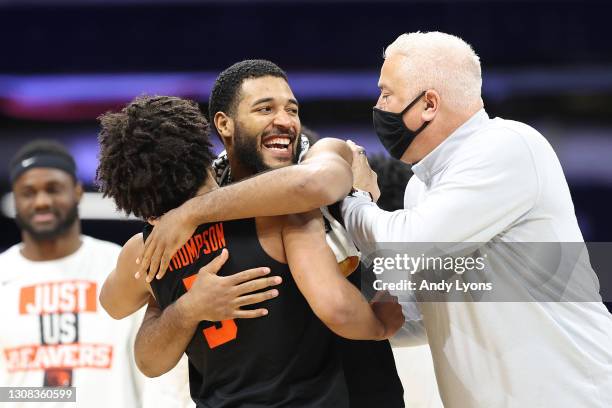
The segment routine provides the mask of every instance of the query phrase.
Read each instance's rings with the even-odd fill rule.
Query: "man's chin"
[[[275,158],[277,159],[269,160],[265,161],[264,164],[271,170],[285,167],[290,165],[294,162],[290,159],[292,158],[285,159],[281,159]]]
[[[53,221],[39,222],[32,222],[30,219],[29,225],[31,230],[43,233],[57,229],[60,224],[60,220],[56,219],[52,220]]]
[[[28,231],[32,238],[36,241],[46,241],[53,240],[62,236],[66,234],[66,231],[58,228],[51,229],[32,229],[28,230]]]
[[[43,222],[39,223],[30,221],[24,221],[24,218],[17,214],[15,220],[19,228],[29,234],[35,241],[48,241],[63,236],[68,233],[73,225],[78,222],[78,207],[75,205],[67,214],[65,218],[63,218],[58,215],[55,221],[51,222]]]
[[[295,161],[295,154],[265,154],[269,152],[264,152],[263,157],[262,157],[264,165],[271,169],[275,169],[285,167],[294,163]]]
[[[32,224],[30,224],[30,226],[31,230],[37,234],[47,234],[52,233],[57,230],[59,229],[59,223],[55,222],[51,224],[40,225]]]

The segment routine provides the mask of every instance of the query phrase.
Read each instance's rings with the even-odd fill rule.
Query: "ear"
[[[150,217],[146,220],[150,225],[155,226],[157,223],[157,219],[158,221],[157,217]]]
[[[75,194],[77,198],[77,201],[80,202],[82,198],[84,193],[84,189],[82,183],[79,181],[77,181],[75,185]]]
[[[440,103],[441,99],[439,93],[435,90],[431,89],[426,92],[424,98],[426,105],[425,109],[422,113],[422,121],[430,121],[434,119],[440,108]]]
[[[218,133],[221,137],[225,146],[231,146],[233,141],[234,131],[234,120],[224,112],[217,112],[214,117],[213,121]]]

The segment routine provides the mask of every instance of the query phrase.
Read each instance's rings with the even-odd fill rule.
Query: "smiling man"
[[[338,144],[338,140],[323,139],[312,146],[304,160],[304,147],[300,140],[301,126],[298,103],[283,71],[271,62],[259,60],[248,60],[235,64],[220,75],[211,93],[209,108],[209,116],[225,146],[229,160],[228,173],[221,180],[222,186],[268,170],[284,168],[303,159],[294,176],[289,176],[291,181],[277,190],[286,196],[282,201],[291,207],[291,194],[296,185],[308,186],[307,190],[293,193],[296,199],[307,203],[321,198],[321,181],[330,194],[345,182],[341,171],[335,171],[332,165],[338,158],[326,151],[331,145]],[[356,408],[376,406],[401,407],[403,391],[388,342],[355,341],[338,338],[351,407]],[[256,208],[255,200],[270,195],[276,188],[262,186],[259,197],[247,193],[241,201],[247,211],[273,211],[272,207],[267,205]],[[361,280],[358,272],[350,278],[358,287]],[[226,215],[236,215],[227,208]],[[306,168],[314,169],[310,174]]]
[[[212,90],[209,107],[209,115],[227,151],[232,174],[227,181],[237,180],[271,169],[279,168],[297,162],[301,149],[298,139],[300,124],[298,113],[298,103],[283,72],[273,64],[259,60],[252,60],[236,64],[221,74],[216,86]],[[270,127],[270,119],[279,100],[283,103],[282,109],[287,113],[277,117]],[[258,71],[267,72],[264,77],[258,77]]]
[[[42,140],[33,142],[23,147],[14,157],[9,167],[16,211],[16,221],[21,230],[22,243],[15,245],[0,255],[0,325],[4,328],[0,332],[0,385],[15,387],[76,387],[78,406],[89,407],[141,407],[141,389],[143,378],[134,364],[131,345],[139,322],[139,314],[120,322],[114,321],[102,311],[97,301],[99,290],[120,249],[116,244],[81,235],[78,206],[84,190],[76,177],[75,161],[64,147],[55,142]],[[66,402],[57,406],[74,406],[74,402]]]

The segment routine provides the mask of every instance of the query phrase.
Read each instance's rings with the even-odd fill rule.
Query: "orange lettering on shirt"
[[[62,368],[66,369],[81,368],[109,369],[112,365],[113,345],[102,344],[70,343],[72,344],[44,345],[29,345],[12,348],[8,348],[4,350],[8,372],[26,371],[35,370],[45,370],[51,368]]]
[[[207,255],[213,252],[226,247],[226,242],[224,234],[223,223],[216,223],[205,230],[201,233],[193,236],[172,256],[170,270],[183,268],[196,262],[200,257],[202,253]]]
[[[40,315],[44,314],[63,313],[96,312],[97,308],[97,283],[92,281],[83,281],[76,280],[68,281],[40,283],[35,285],[21,288],[19,302],[19,314],[33,314]]]
[[[219,247],[226,247],[226,244],[224,235],[223,224],[219,223],[214,225],[217,237],[219,243]]]

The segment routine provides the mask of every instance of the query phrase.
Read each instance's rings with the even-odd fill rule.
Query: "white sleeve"
[[[176,366],[166,373],[156,378],[147,378],[145,385],[145,391],[143,397],[143,408],[195,408],[195,404],[190,396],[188,372],[188,358],[184,353]]]
[[[394,347],[409,347],[422,345],[428,343],[427,333],[423,322],[423,318],[414,294],[410,292],[403,293],[393,293],[393,295],[398,296],[399,302],[401,306],[405,321],[403,325],[397,333],[391,338],[389,340]]]
[[[133,346],[141,323],[144,317],[145,307],[142,307],[137,311],[121,320],[120,322],[115,322],[113,323],[129,325],[130,328],[129,335],[127,342],[127,352],[124,358],[128,358],[128,365],[130,369],[130,378],[132,382],[132,385],[136,391],[136,393],[142,402],[146,385],[147,379],[140,371],[137,366],[135,361],[134,348]],[[102,313],[106,313],[102,309]]]
[[[500,233],[532,208],[537,200],[539,183],[531,151],[520,135],[508,130],[502,130],[498,133],[485,135],[494,139],[482,144],[478,149],[464,149],[458,152],[438,182],[427,193],[426,197],[412,208],[391,212],[383,211],[365,198],[349,197],[342,202],[341,211],[348,231],[358,244],[366,246],[382,242],[487,242]]]

